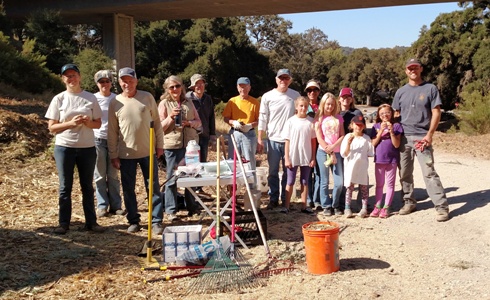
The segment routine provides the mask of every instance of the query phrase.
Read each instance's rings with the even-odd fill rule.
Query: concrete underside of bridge
[[[65,21],[70,24],[82,24],[101,23],[103,27],[103,42],[105,53],[114,59],[116,69],[127,66],[135,67],[134,41],[134,21],[148,21],[182,19],[190,19],[222,17],[281,14],[307,12],[340,10],[394,6],[451,2],[458,1],[430,0],[426,1],[420,0],[246,0],[154,0],[94,0],[72,1],[50,0],[22,1],[16,0],[3,0],[4,7],[7,15],[10,19],[19,21],[26,18],[30,13],[44,9],[58,10]]]

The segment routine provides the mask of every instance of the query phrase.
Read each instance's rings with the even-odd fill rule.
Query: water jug
[[[186,166],[188,166],[201,163],[200,162],[200,147],[195,140],[190,140],[187,145],[186,149],[185,158],[185,162]]]

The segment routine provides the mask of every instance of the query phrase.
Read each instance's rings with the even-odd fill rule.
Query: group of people
[[[396,92],[392,106],[385,104],[378,107],[376,121],[368,136],[366,132],[366,123],[362,112],[356,108],[353,89],[346,87],[341,89],[338,100],[333,93],[326,92],[318,102],[320,91],[320,82],[310,79],[305,88],[306,97],[289,87],[292,81],[291,72],[286,69],[278,70],[276,77],[277,87],[263,95],[260,103],[258,129],[258,150],[266,149],[269,166],[269,200],[268,209],[276,209],[282,201],[281,212],[289,213],[291,196],[298,168],[300,173],[302,207],[300,212],[314,215],[312,208],[323,211],[324,216],[344,215],[348,218],[354,217],[351,205],[352,195],[355,185],[359,185],[362,207],[358,213],[360,217],[388,218],[395,190],[396,174],[399,169],[404,205],[399,211],[400,215],[411,214],[416,208],[413,174],[415,156],[419,162],[429,196],[435,205],[437,221],[443,222],[449,220],[449,209],[447,199],[439,177],[434,167],[432,139],[440,120],[442,103],[437,88],[432,84],[425,82],[422,77],[423,66],[417,58],[410,58],[404,68],[409,82]],[[368,170],[370,157],[374,157],[376,186],[374,210],[368,213]],[[328,188],[330,174],[334,175],[332,192]],[[266,146],[263,138],[267,135]],[[282,165],[283,173],[278,172]]]
[[[396,92],[392,106],[384,104],[378,108],[376,121],[370,135],[365,134],[366,124],[362,112],[356,108],[353,90],[347,87],[341,89],[338,100],[334,94],[327,92],[319,99],[321,90],[319,81],[311,80],[307,83],[304,96],[289,87],[293,79],[289,69],[279,69],[275,78],[277,86],[263,95],[260,102],[250,95],[251,81],[246,76],[237,79],[238,95],[228,101],[223,112],[223,120],[230,125],[229,137],[233,136],[241,156],[250,162],[252,170],[256,167],[255,153],[266,150],[269,169],[269,209],[276,209],[282,201],[281,212],[288,213],[298,167],[300,171],[302,213],[313,214],[313,207],[327,216],[344,214],[352,218],[351,200],[354,184],[358,184],[363,204],[358,216],[388,218],[394,193],[397,168],[399,169],[404,205],[399,211],[400,215],[411,214],[416,208],[413,180],[413,164],[416,156],[421,167],[428,193],[435,206],[437,222],[449,220],[448,203],[439,177],[434,168],[432,138],[440,119],[442,103],[437,88],[422,79],[423,66],[415,57],[404,65],[408,83]],[[59,225],[53,232],[63,235],[69,230],[72,206],[71,196],[75,167],[78,171],[85,217],[85,230],[99,232],[105,231],[97,222],[97,218],[111,214],[126,215],[129,224],[128,233],[141,230],[135,190],[137,166],[141,167],[147,194],[149,190],[150,150],[150,132],[154,132],[154,158],[165,156],[167,178],[164,188],[160,190],[159,185],[157,159],[153,159],[153,195],[147,195],[152,202],[152,231],[161,235],[164,210],[169,221],[176,220],[178,208],[175,169],[185,156],[185,147],[192,139],[200,145],[200,162],[207,161],[207,148],[216,142],[215,113],[213,99],[205,93],[206,80],[201,74],[193,74],[188,93],[181,78],[172,74],[163,83],[164,92],[158,104],[150,93],[137,89],[138,78],[134,69],[125,67],[119,70],[117,79],[122,91],[119,95],[110,92],[115,80],[110,70],[100,70],[93,77],[100,91],[94,94],[82,90],[80,71],[75,64],[67,64],[61,68],[61,78],[67,89],[53,98],[46,113],[49,131],[55,135],[54,155],[59,177]],[[368,166],[370,156],[374,156],[376,181],[376,201],[373,211],[368,215]],[[200,207],[186,190],[185,203],[189,216],[200,213]],[[330,194],[328,187],[330,172],[333,176],[333,188]],[[228,149],[230,158],[235,150],[230,140]],[[94,180],[96,185],[97,211],[94,204]],[[385,185],[386,193],[384,206],[382,202]],[[119,192],[122,184],[123,198]]]
[[[59,225],[55,228],[54,233],[65,234],[70,227],[72,204],[71,194],[73,185],[75,166],[78,171],[82,195],[82,201],[85,218],[85,231],[103,232],[104,228],[97,223],[97,218],[110,215],[126,215],[129,224],[128,232],[136,232],[140,230],[140,215],[138,211],[135,191],[137,167],[141,167],[147,194],[149,190],[150,152],[150,132],[154,133],[154,147],[151,151],[155,158],[165,155],[167,169],[167,180],[164,189],[160,192],[158,173],[157,160],[153,159],[153,195],[147,195],[152,202],[152,229],[155,234],[161,234],[163,230],[162,223],[164,210],[171,222],[177,218],[177,191],[174,173],[176,167],[184,157],[186,144],[190,140],[194,140],[201,145],[201,162],[207,159],[207,148],[210,142],[216,141],[214,106],[212,99],[204,93],[205,79],[198,73],[191,78],[190,91],[187,95],[182,80],[176,76],[167,77],[163,85],[165,91],[158,106],[152,94],[137,89],[138,80],[135,70],[131,68],[121,68],[118,73],[118,81],[122,91],[118,96],[110,91],[114,83],[114,76],[110,70],[100,70],[93,77],[100,91],[92,94],[82,89],[80,70],[75,64],[67,64],[62,67],[60,75],[67,89],[54,97],[45,115],[48,120],[48,128],[55,136],[54,156],[59,177]],[[192,197],[186,194],[186,208],[190,215],[201,212]],[[97,210],[94,203],[94,180],[96,188]],[[120,186],[122,186],[123,196],[121,200]],[[121,208],[123,198],[125,209]]]

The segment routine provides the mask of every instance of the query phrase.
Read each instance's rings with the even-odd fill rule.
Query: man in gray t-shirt
[[[449,220],[449,211],[447,199],[439,177],[434,167],[434,160],[432,144],[432,138],[440,121],[442,104],[437,87],[424,81],[421,76],[423,68],[418,59],[410,58],[405,65],[405,73],[410,81],[396,92],[393,102],[396,117],[401,117],[401,121],[404,131],[401,141],[400,150],[400,179],[404,206],[399,210],[399,215],[406,215],[416,210],[416,200],[414,196],[414,183],[413,176],[415,155],[418,160],[422,171],[427,191],[436,209],[436,220],[440,222]]]

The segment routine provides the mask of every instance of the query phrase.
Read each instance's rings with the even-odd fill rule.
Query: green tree
[[[288,31],[292,28],[292,22],[277,15],[265,15],[261,16],[252,16],[242,17],[242,19],[246,25],[246,29],[256,48],[260,51],[271,51],[277,48],[278,43],[289,35]]]
[[[68,26],[64,24],[59,12],[44,10],[40,10],[30,16],[25,24],[23,34],[23,39],[31,39],[36,40],[35,50],[46,57],[46,65],[48,69],[57,74],[60,72],[60,68],[65,64],[71,62],[73,56],[78,53],[73,37],[75,36]]]
[[[100,49],[89,49],[87,48],[82,50],[79,54],[74,57],[73,62],[78,65],[80,70],[81,76],[81,84],[82,88],[86,90],[94,93],[98,91],[98,88],[94,80],[94,75],[97,71],[105,69],[109,70],[113,70],[113,64],[111,59]]]

